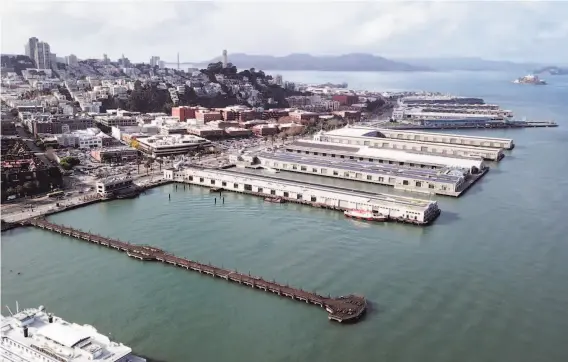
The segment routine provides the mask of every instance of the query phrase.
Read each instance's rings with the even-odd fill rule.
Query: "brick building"
[[[197,108],[184,106],[179,106],[181,107],[173,107],[172,110],[172,117],[176,117],[180,122],[184,122],[188,119],[192,119],[196,118],[196,112]]]
[[[333,112],[333,114],[339,116],[348,121],[353,122],[357,122],[361,120],[361,112],[359,111],[335,111],[337,112]]]
[[[221,120],[222,116],[220,112],[218,111],[199,110],[195,112],[195,118],[200,121],[207,123],[207,122]]]
[[[333,95],[332,98],[333,101],[336,101],[340,103],[340,105],[345,106],[350,106],[353,104],[359,103],[358,102],[359,97],[355,95]]]

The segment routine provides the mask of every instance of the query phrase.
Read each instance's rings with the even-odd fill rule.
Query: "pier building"
[[[378,148],[419,152],[427,154],[433,154],[453,157],[457,156],[462,157],[477,158],[481,158],[486,160],[497,161],[501,160],[504,156],[502,149],[498,149],[448,144],[435,144],[424,142],[387,138],[389,139],[384,138],[377,129],[358,127],[345,127],[340,129],[327,132],[320,132],[314,135],[313,141],[327,142],[344,145],[352,145],[367,146],[373,148]]]
[[[351,190],[346,188],[330,186],[324,186],[312,183],[291,181],[278,178],[226,170],[207,169],[192,167],[182,170],[167,169],[163,171],[165,179],[243,193],[272,198],[278,197],[293,202],[338,210],[347,210],[352,209],[374,211],[387,216],[391,220],[423,225],[429,224],[441,213],[436,201],[393,195]]]
[[[123,192],[132,190],[135,187],[133,183],[133,179],[128,176],[123,177],[109,177],[105,179],[98,181],[95,186],[97,194],[98,194],[104,197],[111,197],[115,195]]]
[[[284,149],[289,152],[301,153],[309,155],[328,157],[339,159],[345,159],[374,162],[408,167],[437,169],[442,168],[459,168],[471,173],[476,173],[485,168],[485,164],[483,160],[479,159],[452,157],[428,154],[414,151],[395,150],[352,145],[340,145],[326,142],[306,141],[298,141],[286,145]]]
[[[378,137],[393,139],[434,143],[480,147],[503,149],[509,150],[514,148],[514,144],[513,139],[498,138],[490,137],[480,137],[464,135],[452,134],[436,133],[416,131],[378,128],[376,129]]]
[[[257,155],[262,167],[293,172],[365,182],[392,186],[396,189],[431,194],[438,194],[457,197],[464,191],[467,184],[464,173],[458,169],[440,169],[402,168],[396,165],[382,164],[366,161],[342,160],[333,160],[316,156],[307,156],[284,152],[277,152],[271,153],[265,152]]]

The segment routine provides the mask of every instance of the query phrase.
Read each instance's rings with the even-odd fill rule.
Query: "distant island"
[[[562,67],[552,66],[546,66],[548,67],[544,67],[534,70],[533,73],[536,74],[540,74],[547,73],[551,75],[568,75],[568,67],[560,68]]]
[[[391,60],[370,54],[358,53],[353,53],[335,56],[315,56],[308,54],[291,54],[286,56],[278,57],[266,55],[250,55],[242,53],[233,53],[229,55],[230,61],[241,69],[254,68],[258,69],[279,70],[301,70],[324,71],[430,71],[430,67],[412,65],[401,62]],[[221,56],[212,60],[201,62],[198,64],[206,64],[215,63],[221,61]]]

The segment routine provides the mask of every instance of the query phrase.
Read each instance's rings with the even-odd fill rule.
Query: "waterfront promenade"
[[[364,297],[352,294],[345,296],[336,297],[326,296],[270,281],[266,280],[261,277],[253,276],[208,264],[204,264],[181,257],[179,257],[155,247],[130,243],[94,234],[70,227],[49,222],[41,218],[27,220],[22,224],[32,226],[117,250],[125,253],[130,257],[145,261],[156,261],[173,265],[182,268],[219,278],[280,296],[303,302],[323,308],[329,313],[328,318],[333,321],[342,322],[356,322],[363,316],[367,308],[367,302]]]

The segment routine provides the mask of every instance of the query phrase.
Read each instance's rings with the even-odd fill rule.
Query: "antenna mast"
[[[6,305],[6,307],[12,317],[13,314],[8,305]]]

